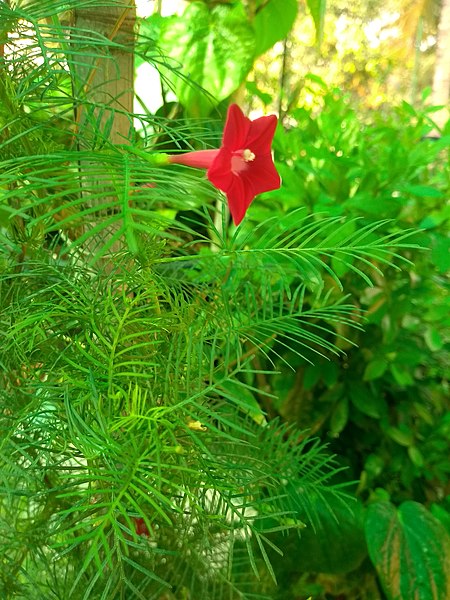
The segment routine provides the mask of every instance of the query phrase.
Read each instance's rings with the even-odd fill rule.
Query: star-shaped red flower
[[[277,117],[273,115],[261,117],[252,121],[245,116],[237,105],[233,104],[229,107],[220,150],[208,150],[188,153],[183,155],[170,157],[170,162],[208,169],[207,176],[211,183],[226,194],[233,221],[237,225],[242,221],[248,208],[256,195],[260,193],[280,188],[281,181],[274,165],[271,153],[271,146],[277,123]]]

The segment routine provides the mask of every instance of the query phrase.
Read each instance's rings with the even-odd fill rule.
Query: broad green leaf
[[[316,41],[320,44],[322,40],[323,36],[324,28],[324,24],[326,9],[326,0],[307,0],[307,5],[313,19],[315,25],[316,33]]]
[[[296,564],[301,566],[302,571],[310,571],[328,573],[345,573],[354,569],[360,564],[367,554],[367,547],[364,539],[363,518],[363,508],[359,501],[346,506],[340,500],[329,497],[326,502],[322,498],[318,498],[315,502],[317,514],[320,519],[320,527],[315,531],[310,527],[303,529],[295,551]],[[307,523],[307,516],[300,513],[299,518]]]
[[[391,503],[381,502],[368,507],[365,528],[369,555],[377,571],[381,583],[388,600],[442,600],[450,597],[450,539],[443,525],[424,507],[419,503],[408,501],[402,504],[397,511]]]
[[[330,388],[334,386],[338,379],[339,370],[335,362],[329,361],[324,363],[321,367],[321,373],[322,379],[326,385]]]
[[[242,82],[253,64],[255,43],[254,33],[241,4],[232,5],[220,5],[210,9],[203,3],[195,2],[187,7],[182,16],[175,16],[165,19],[161,25],[159,46],[164,55],[170,58],[170,63],[176,70],[164,69],[164,75],[171,84],[180,102],[192,116],[200,117],[208,115],[215,106],[234,92]]]
[[[255,56],[259,56],[271,48],[276,42],[285,38],[293,26],[298,10],[298,4],[297,0],[270,0],[266,3],[262,3],[261,8],[257,10],[253,23],[254,24],[256,40]]]

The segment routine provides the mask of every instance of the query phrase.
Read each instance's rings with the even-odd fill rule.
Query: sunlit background
[[[329,87],[338,86],[369,108],[379,109],[387,102],[407,101],[412,103],[421,102],[423,91],[432,84],[440,5],[436,0],[390,0],[386,2],[379,0],[364,1],[358,0],[349,4],[341,0],[331,0],[327,5],[322,37],[317,41],[316,29],[305,2],[299,2],[297,21],[287,40],[278,43],[256,61],[253,71],[248,79],[261,92],[248,99],[251,108],[260,111],[264,108],[260,98],[278,88],[280,98],[273,98],[268,107],[277,110],[283,105],[283,96],[310,106],[320,101],[320,90],[316,86],[304,85],[304,77],[309,73],[319,76]],[[138,67],[137,92],[150,110],[155,111],[163,104],[157,72],[147,64]],[[158,12],[163,16],[181,15],[190,3],[186,0],[137,0],[138,15],[144,18]],[[171,100],[176,98],[169,92]]]

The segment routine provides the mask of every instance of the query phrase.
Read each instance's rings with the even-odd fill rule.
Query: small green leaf
[[[384,373],[387,369],[388,363],[384,358],[380,359],[376,359],[368,363],[365,369],[363,377],[364,381],[368,381],[380,378]]]
[[[410,373],[408,368],[403,366],[398,365],[394,363],[390,365],[390,370],[397,384],[403,387],[409,386],[413,384],[414,380]]]
[[[356,383],[351,385],[349,394],[352,402],[355,407],[364,414],[365,414],[373,418],[379,418],[386,413],[386,401],[378,394],[373,394],[369,387],[361,384]]]
[[[349,410],[348,402],[347,398],[344,398],[339,401],[334,410],[331,417],[330,422],[330,427],[332,434],[337,435],[343,430],[346,425],[348,420]]]
[[[428,327],[425,332],[424,337],[426,343],[429,349],[433,352],[441,349],[443,345],[443,341],[441,336],[438,330],[432,327]]]
[[[419,402],[414,402],[413,405],[414,409],[417,414],[417,416],[429,425],[433,425],[434,424],[434,420],[433,416],[427,408],[427,407]]]
[[[411,460],[411,461],[415,466],[420,468],[424,466],[424,459],[422,454],[419,449],[415,446],[409,446],[408,449],[408,454]]]
[[[378,476],[382,472],[385,465],[383,459],[379,456],[375,454],[370,454],[367,458],[365,462],[364,468],[367,473],[373,478]]]
[[[259,404],[250,390],[238,381],[228,380],[221,382],[220,386],[223,391],[223,395],[237,402],[239,407],[251,417],[254,421],[260,425],[267,423],[263,412]]]
[[[398,510],[390,503],[380,502],[368,507],[365,529],[369,555],[377,571],[381,583],[388,600],[442,600],[450,597],[450,539],[442,524],[424,507],[418,503],[409,501],[403,503]]]
[[[413,436],[411,431],[400,430],[400,428],[392,427],[387,428],[386,433],[390,438],[400,445],[407,447],[413,444]]]
[[[439,198],[443,197],[443,192],[440,190],[430,186],[422,185],[406,185],[402,187],[402,191],[403,191],[420,198],[424,198],[428,197],[433,198]]]

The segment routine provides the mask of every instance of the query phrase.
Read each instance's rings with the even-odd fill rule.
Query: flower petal
[[[203,168],[208,169],[212,165],[220,151],[216,149],[194,151],[176,155],[171,155],[168,157],[170,164],[178,164],[198,168]]]
[[[253,190],[255,195],[280,188],[281,184],[281,179],[276,169],[270,154],[263,156],[257,156],[248,169],[239,174],[247,187],[251,187]]]
[[[277,124],[277,117],[274,115],[271,115],[262,117],[250,122],[250,127],[245,142],[244,147],[249,149],[257,156],[261,154],[269,154],[270,152],[273,138]]]
[[[257,154],[253,160],[248,162],[248,167],[238,173],[232,172],[232,151],[226,147],[222,147],[208,171],[207,176],[210,182],[217,188],[226,193],[229,207],[233,222],[237,225],[242,221],[248,208],[256,195],[260,193],[280,188],[281,181],[274,165],[270,151],[270,139],[268,152]],[[257,133],[260,139],[268,134],[272,136],[276,122],[276,117],[264,122],[257,129]]]
[[[277,123],[277,117],[273,115],[259,118],[254,121],[250,121],[236,104],[232,104],[228,110],[221,148],[217,150],[198,151],[179,156],[172,156],[168,158],[171,163],[182,164],[199,168],[208,168],[207,175],[210,182],[217,188],[226,193],[229,207],[234,223],[238,225],[243,219],[249,206],[257,194],[279,188],[282,182],[276,170],[271,154],[271,146]]]
[[[228,107],[227,117],[223,133],[222,146],[226,148],[232,152],[233,151],[244,149],[247,137],[251,127],[252,123],[243,113],[237,104],[233,104]]]
[[[231,165],[232,153],[226,148],[222,147],[216,157],[209,169],[208,168],[207,176],[209,180],[214,186],[223,191],[226,192],[231,185],[232,184],[233,174],[231,170]]]
[[[252,188],[251,182],[246,182],[237,175],[233,175],[232,181],[226,193],[230,212],[236,226],[243,220],[247,210],[254,198],[255,194]]]

